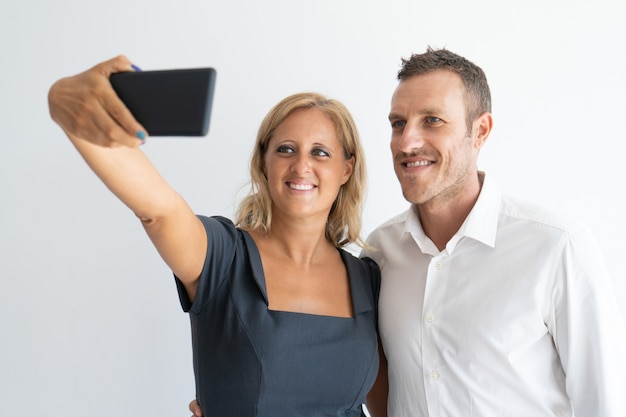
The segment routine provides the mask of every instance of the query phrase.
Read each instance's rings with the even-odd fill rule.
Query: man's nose
[[[423,147],[425,142],[424,137],[424,132],[417,127],[410,124],[407,124],[404,130],[398,135],[396,146],[399,151],[406,153],[410,153],[415,150]]]

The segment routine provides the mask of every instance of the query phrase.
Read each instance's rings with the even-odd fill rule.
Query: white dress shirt
[[[389,417],[570,417],[626,417],[626,332],[599,249],[586,229],[537,207],[502,196],[492,181],[486,177],[479,197],[466,221],[441,252],[424,233],[413,208],[381,225],[368,238],[369,249],[361,254],[377,260],[382,272],[382,284],[379,302],[379,328],[389,367]]]

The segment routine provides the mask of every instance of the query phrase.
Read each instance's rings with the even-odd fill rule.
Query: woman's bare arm
[[[141,221],[148,235],[164,260],[176,275],[185,284],[192,300],[195,293],[195,287],[205,259],[207,240],[204,228],[184,199],[172,189],[141,150],[143,128],[119,99],[110,85],[109,78],[110,73],[130,70],[130,61],[121,56],[97,65],[91,69],[75,76],[61,79],[52,86],[48,95],[51,117],[61,127],[92,170],[117,197],[134,212]]]

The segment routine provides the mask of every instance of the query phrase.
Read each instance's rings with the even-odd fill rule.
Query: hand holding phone
[[[208,132],[215,85],[216,71],[212,68],[182,69],[127,72],[114,73],[110,77],[110,81],[117,94],[134,116],[145,128],[150,136],[205,136]]]

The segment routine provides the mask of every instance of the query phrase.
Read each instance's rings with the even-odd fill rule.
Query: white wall
[[[388,147],[389,129],[386,117],[400,57],[442,45],[473,60],[486,71],[493,91],[495,129],[481,157],[480,165],[508,191],[585,219],[603,247],[619,299],[626,299],[624,252],[626,229],[624,191],[624,117],[626,113],[623,40],[626,36],[626,10],[620,0],[571,0],[510,2],[492,1],[344,0],[300,1],[120,0],[93,2],[82,0],[3,2],[0,8],[0,116],[3,135],[0,152],[0,416],[183,416],[194,393],[188,319],[179,306],[173,280],[131,213],[98,182],[48,115],[46,94],[53,81],[123,52],[144,70],[209,65],[219,70],[210,135],[201,139],[151,139],[143,148],[166,177],[199,213],[232,215],[238,188],[246,181],[249,152],[260,120],[275,102],[294,91],[316,90],[342,100],[354,112],[367,150],[371,188],[365,216],[366,232],[406,206],[393,173]]]

